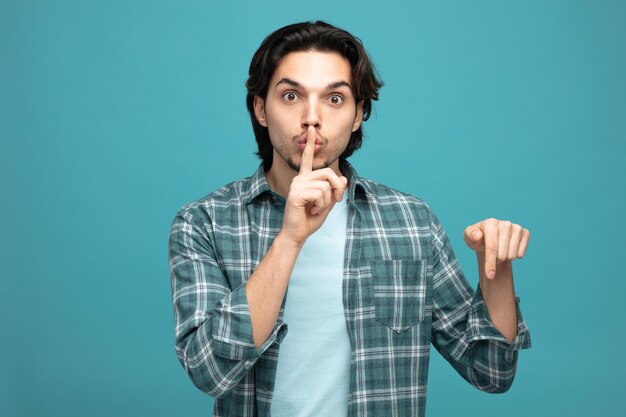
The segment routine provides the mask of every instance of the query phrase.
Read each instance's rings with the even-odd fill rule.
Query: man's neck
[[[291,183],[293,179],[298,173],[290,168],[284,172],[280,173],[275,168],[275,164],[273,164],[269,171],[266,172],[266,178],[272,190],[278,194],[286,198],[288,194]]]

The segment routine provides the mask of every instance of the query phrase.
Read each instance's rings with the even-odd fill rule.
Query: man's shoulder
[[[429,205],[423,200],[421,198],[407,192],[401,191],[397,189],[377,182],[366,178],[361,177],[360,180],[366,192],[366,194],[372,196],[377,203],[383,206],[404,205],[413,209],[430,213],[431,210]]]
[[[222,186],[198,199],[188,202],[181,207],[176,215],[191,216],[196,215],[204,217],[213,213],[217,210],[231,209],[244,204],[250,191],[252,176],[248,176],[231,182]]]
[[[381,217],[380,221],[393,223],[400,222],[416,223],[421,226],[429,227],[433,219],[433,214],[430,206],[422,199],[414,195],[360,176],[360,181],[365,192],[367,200],[366,208],[377,216]]]

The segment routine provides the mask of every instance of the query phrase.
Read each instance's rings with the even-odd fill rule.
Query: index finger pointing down
[[[484,222],[481,229],[483,233],[485,244],[485,261],[484,270],[487,278],[495,278],[498,248],[499,234],[499,230],[492,222]]]

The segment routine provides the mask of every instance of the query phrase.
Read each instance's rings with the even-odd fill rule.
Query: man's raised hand
[[[309,126],[307,132],[307,141],[302,154],[299,173],[292,181],[287,199],[281,232],[284,237],[299,245],[303,244],[306,239],[322,225],[331,209],[337,201],[341,201],[343,194],[347,187],[347,179],[343,176],[339,176],[330,168],[313,170],[313,163],[315,151],[316,131],[313,126]]]

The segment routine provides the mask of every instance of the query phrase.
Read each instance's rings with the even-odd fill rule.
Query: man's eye
[[[287,100],[288,101],[294,101],[297,97],[295,93],[291,92],[286,92],[288,93],[283,94],[283,98]]]
[[[343,97],[339,95],[334,95],[330,97],[330,100],[332,104],[339,104],[343,103]]]

